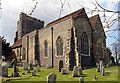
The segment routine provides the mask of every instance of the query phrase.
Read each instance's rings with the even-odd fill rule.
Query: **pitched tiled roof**
[[[85,11],[85,9],[83,8],[81,9],[80,9],[67,15],[56,20],[51,22],[48,24],[46,25],[49,26],[50,26],[57,23],[66,18],[70,17],[74,19],[75,18],[78,16],[79,13],[81,16],[86,14]]]
[[[20,39],[16,41],[12,46],[12,48],[16,48],[22,46],[22,39]]]

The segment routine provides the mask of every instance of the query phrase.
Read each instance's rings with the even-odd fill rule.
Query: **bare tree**
[[[113,44],[112,48],[112,52],[115,57],[116,65],[118,65],[120,60],[120,54],[119,43],[117,42]]]

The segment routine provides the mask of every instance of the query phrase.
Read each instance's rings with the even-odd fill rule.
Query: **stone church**
[[[110,59],[110,52],[106,46],[106,37],[100,18],[98,14],[89,18],[86,13],[84,8],[83,8],[76,11],[58,19],[49,23],[45,26],[44,25],[44,21],[42,21],[38,19],[25,14],[26,13],[21,13],[20,16],[17,26],[17,30],[15,40],[14,38],[14,43],[12,46],[12,47],[16,54],[18,61],[23,62],[31,62],[34,64],[39,61],[41,65],[41,66],[45,67],[48,65],[55,68],[60,69],[63,67],[68,69],[71,70],[72,70],[74,66],[78,66],[81,65],[82,67],[86,67],[95,66],[96,64],[99,60],[103,60],[106,63],[108,63]]]

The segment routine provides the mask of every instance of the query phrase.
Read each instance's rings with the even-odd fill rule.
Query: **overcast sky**
[[[14,40],[16,29],[17,31],[17,20],[18,22],[20,12],[24,12],[28,14],[32,11],[32,9],[34,6],[36,1],[38,2],[38,4],[35,10],[31,16],[34,17],[38,18],[39,19],[44,21],[45,23],[46,24],[54,20],[59,18],[60,14],[59,11],[61,7],[61,3],[60,1],[64,2],[64,0],[34,0],[35,1],[31,0],[2,0],[2,13],[0,13],[0,15],[2,15],[0,22],[0,27],[3,27],[1,28],[0,29],[0,34],[5,37],[8,41],[8,43],[9,41],[12,45]],[[91,4],[89,0],[66,0],[65,4],[61,13],[61,16],[63,16],[67,14],[77,10],[83,7],[86,7],[91,9],[95,9],[95,7],[92,3]],[[100,4],[102,6],[106,8],[106,9],[115,10],[118,8],[117,3],[118,0],[106,0],[106,2],[103,0],[97,0]],[[109,46],[112,42],[116,41],[115,38],[107,38],[107,46]],[[115,32],[114,32],[110,35],[117,36]],[[101,17],[102,20],[102,17],[103,13],[99,13]],[[106,15],[110,16],[113,14],[109,13]],[[115,24],[114,27],[117,27],[117,24]],[[93,2],[95,2],[95,0],[90,0]],[[110,30],[106,28],[105,30]],[[98,12],[97,13],[93,13],[93,14],[97,14]],[[87,8],[86,11],[88,12]],[[118,15],[113,16],[115,17]],[[2,20],[2,24],[1,22]],[[112,29],[111,27],[110,29]],[[104,18],[103,19],[104,21]]]

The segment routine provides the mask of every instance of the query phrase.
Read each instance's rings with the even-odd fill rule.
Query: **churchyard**
[[[77,81],[80,81],[80,79],[85,81],[84,82],[84,83],[88,83],[90,81],[98,82],[102,81],[105,82],[103,81],[108,81],[112,83],[115,83],[113,82],[118,81],[118,68],[119,70],[118,66],[114,66],[106,67],[104,69],[104,75],[101,75],[100,72],[96,72],[98,71],[97,67],[92,68],[88,69],[82,70],[82,74],[80,75],[79,73],[77,76],[73,76],[73,71],[69,71],[65,74],[58,71],[60,70],[53,68],[48,68],[48,69],[44,67],[41,67],[37,66],[39,67],[35,67],[32,69],[28,68],[28,70],[24,70],[23,67],[19,67],[14,71],[16,71],[20,74],[19,75],[18,77],[11,77],[13,74],[14,69],[12,68],[8,68],[8,77],[3,77],[2,80],[4,81],[11,82],[15,81],[15,83],[18,82],[25,81],[23,82],[32,81],[42,81],[46,82],[49,78],[48,76],[50,73],[54,73],[56,75],[53,75],[53,78],[56,79],[56,83],[58,82],[59,83],[61,81],[73,81],[79,83],[81,83]]]

